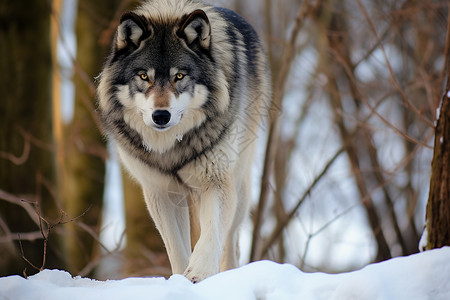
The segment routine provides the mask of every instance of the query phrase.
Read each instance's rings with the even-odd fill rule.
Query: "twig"
[[[21,239],[19,234],[19,243],[21,254],[21,258],[25,261],[31,266],[38,271],[40,271],[40,268],[36,267],[32,262],[27,259],[24,253],[24,252]],[[27,278],[26,273],[26,267],[23,272],[25,278],[26,276]]]
[[[45,268],[47,260],[47,254],[49,238],[51,231],[57,227],[57,226],[66,224],[72,222],[86,214],[89,208],[80,215],[74,218],[64,222],[64,218],[68,215],[61,209],[60,214],[58,221],[52,225],[41,215],[40,210],[39,202],[36,202],[35,205],[34,212],[37,216],[38,219],[39,233],[43,240],[43,252],[42,263],[40,267],[38,267],[32,263],[29,259],[26,258],[23,248],[21,234],[19,233],[17,238],[19,242],[21,254],[22,259],[35,269],[41,272]],[[26,233],[27,237],[26,239],[29,240],[37,239],[37,232],[32,233]],[[22,272],[26,277],[26,269]]]

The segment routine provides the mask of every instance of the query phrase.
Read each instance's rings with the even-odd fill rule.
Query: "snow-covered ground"
[[[346,299],[420,299],[445,300],[450,299],[450,247],[428,251],[407,257],[396,258],[385,262],[370,265],[358,271],[340,274],[304,273],[292,265],[263,261],[252,263],[237,269],[221,273],[194,285],[181,275],[174,275],[167,280],[163,278],[129,278],[121,280],[97,281],[86,278],[73,277],[67,272],[56,270],[46,270],[27,279],[19,276],[0,277],[0,300],[58,299],[69,300],[75,299],[90,300],[105,299],[109,300],[138,299],[219,299]]]

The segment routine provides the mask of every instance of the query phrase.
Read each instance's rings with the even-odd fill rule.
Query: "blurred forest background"
[[[274,90],[273,116],[260,136],[254,176],[252,216],[244,224],[241,236],[241,263],[263,259],[291,263],[306,271],[342,272],[359,268],[366,264],[416,252],[425,223],[425,214],[430,184],[436,114],[445,87],[446,39],[448,16],[448,0],[278,0],[226,1],[209,1],[215,5],[231,8],[246,18],[256,29],[266,47],[271,64]],[[95,77],[99,74],[122,13],[136,6],[136,0],[91,1],[87,0],[0,0],[0,276],[12,274],[33,274],[43,267],[65,269],[73,273],[100,279],[144,275],[171,275],[163,244],[146,210],[140,189],[124,174],[111,176],[118,166],[101,133],[95,109]],[[111,213],[111,205],[120,207]]]

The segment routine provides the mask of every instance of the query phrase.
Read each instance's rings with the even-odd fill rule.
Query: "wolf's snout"
[[[157,110],[152,114],[152,118],[154,123],[159,126],[164,126],[168,124],[171,118],[171,115],[169,111],[165,110]]]

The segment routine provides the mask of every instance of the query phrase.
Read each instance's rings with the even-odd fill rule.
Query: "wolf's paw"
[[[190,264],[184,273],[184,276],[194,283],[197,283],[208,277],[217,273],[219,273],[218,272],[217,268],[212,267],[214,268],[209,267],[209,269],[208,266],[203,264],[204,265],[191,266]]]

